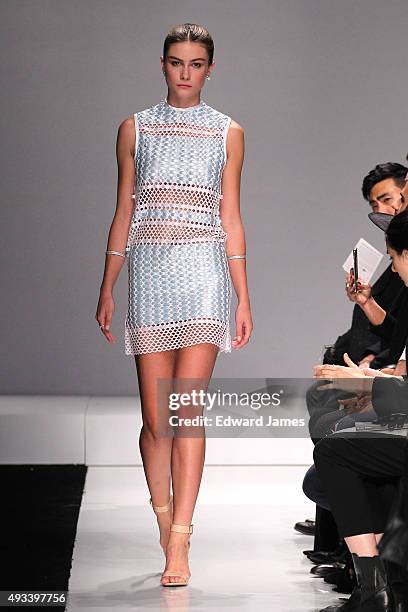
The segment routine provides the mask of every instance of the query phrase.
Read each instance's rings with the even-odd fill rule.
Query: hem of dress
[[[130,352],[125,350],[124,352],[125,356],[132,356],[144,354],[148,354],[161,352],[165,352],[171,350],[175,350],[191,346],[196,346],[202,344],[213,344],[219,348],[219,353],[223,352],[227,353],[231,353],[232,349],[229,347],[222,346],[210,340],[206,341],[200,340],[196,342],[192,342],[188,344],[182,344],[179,346],[175,346],[171,348],[167,348],[152,349],[144,351],[140,351]]]
[[[212,344],[218,347],[220,352],[231,353],[232,351],[231,335],[229,322],[225,327],[218,342],[212,338],[205,338],[205,336],[199,337],[196,341],[192,340],[187,341],[181,337],[178,341],[171,340],[173,345],[166,348],[166,346],[162,346],[157,348],[139,349],[135,348],[135,342],[131,338],[131,334],[125,324],[125,328],[124,345],[125,343],[124,354],[127,356],[131,356],[163,352],[170,350],[178,349],[190,346],[195,346],[201,344]]]

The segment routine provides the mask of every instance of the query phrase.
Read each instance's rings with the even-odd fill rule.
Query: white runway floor
[[[164,557],[158,541],[158,529],[155,516],[148,502],[148,492],[142,467],[89,467],[74,549],[67,610],[73,612],[149,610],[208,611],[243,611],[314,612],[347,596],[334,593],[324,581],[310,574],[311,565],[301,550],[313,548],[313,538],[296,533],[293,529],[294,522],[314,517],[314,505],[302,494],[301,485],[306,466],[206,466],[193,519],[194,532],[191,537],[190,562],[191,579],[188,587],[168,588],[160,587],[159,580],[164,567]]]

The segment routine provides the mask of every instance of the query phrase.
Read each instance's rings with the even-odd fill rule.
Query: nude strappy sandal
[[[181,574],[180,572],[172,571],[166,571],[162,574],[162,578],[169,576],[178,576],[181,580],[174,582],[161,583],[162,587],[183,586],[187,586],[190,578],[190,576]],[[189,525],[179,525],[172,523],[171,527],[171,531],[176,532],[193,534],[193,524]],[[190,540],[188,540],[188,546],[190,546]]]
[[[170,510],[172,505],[173,497],[174,496],[170,495],[170,498],[168,503],[164,506],[157,506],[153,505],[152,498],[150,498],[149,502],[151,505],[155,513],[161,513],[166,512]],[[163,552],[165,555],[165,549],[166,548],[162,547]]]

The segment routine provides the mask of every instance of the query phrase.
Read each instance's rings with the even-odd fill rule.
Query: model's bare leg
[[[204,427],[196,427],[192,436],[191,427],[184,436],[182,430],[173,439],[171,465],[174,501],[173,523],[180,525],[191,525],[192,518],[201,480],[205,456],[205,432]],[[179,349],[176,359],[174,389],[175,393],[183,393],[201,389],[206,391],[212,374],[219,349],[216,345],[209,343],[203,343],[198,345],[186,347]],[[191,535],[177,532],[171,532],[166,553],[166,564],[165,571],[180,571],[180,576],[190,575],[188,563],[188,542]],[[203,414],[203,406],[185,406],[177,410],[178,417],[192,417]],[[169,576],[162,578],[162,583],[175,582],[179,580],[179,576]],[[190,379],[200,379],[196,383]]]
[[[155,353],[136,355],[135,360],[138,377],[141,401],[143,425],[140,433],[139,444],[145,474],[152,501],[155,506],[164,506],[168,503],[170,495],[172,437],[164,436],[161,430],[162,407],[158,407],[158,379],[162,378],[172,380],[174,373],[176,350],[171,350]],[[156,514],[160,532],[160,544],[165,552],[168,543],[172,513],[171,511]]]

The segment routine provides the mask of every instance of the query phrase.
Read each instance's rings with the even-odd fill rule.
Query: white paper
[[[369,283],[384,255],[364,239],[360,238],[355,248],[358,248],[358,271],[359,279],[365,283]],[[354,266],[353,252],[352,251],[343,265],[343,269],[348,273]]]

